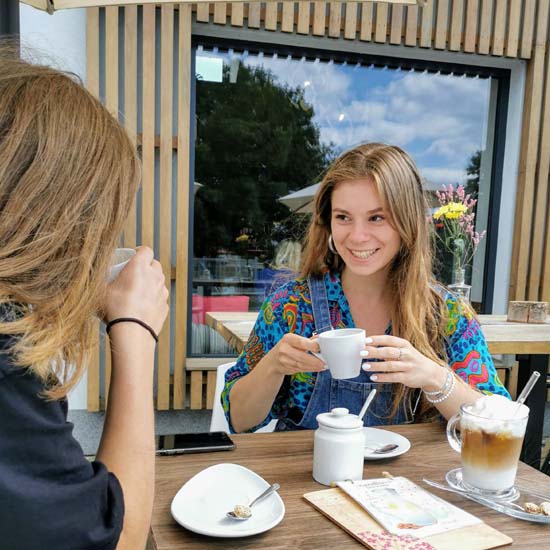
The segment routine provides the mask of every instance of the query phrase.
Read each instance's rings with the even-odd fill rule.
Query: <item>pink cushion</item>
[[[205,324],[205,312],[210,311],[226,312],[233,311],[240,311],[244,312],[248,311],[250,298],[249,296],[240,295],[236,296],[204,296],[193,294],[192,299],[192,323]]]

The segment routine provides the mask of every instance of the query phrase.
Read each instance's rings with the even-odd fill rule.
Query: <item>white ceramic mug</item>
[[[110,283],[116,279],[116,278],[128,262],[136,253],[135,249],[127,248],[117,248],[113,254],[112,263],[107,278],[107,282]]]
[[[365,330],[358,328],[347,328],[327,331],[319,334],[317,339],[322,353],[316,355],[326,363],[331,373],[332,378],[337,379],[349,379],[359,376],[363,359],[359,353],[364,349],[366,336]]]

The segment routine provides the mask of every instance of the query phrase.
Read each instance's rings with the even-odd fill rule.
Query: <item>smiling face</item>
[[[358,276],[370,276],[384,271],[388,271],[392,261],[400,249],[401,241],[399,234],[390,223],[389,212],[384,208],[375,184],[371,176],[362,179],[340,182],[332,192],[331,230],[336,251],[352,274]]]

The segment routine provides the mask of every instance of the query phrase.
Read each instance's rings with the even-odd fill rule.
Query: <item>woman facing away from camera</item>
[[[399,147],[373,143],[359,146],[343,154],[329,167],[318,190],[304,253],[302,276],[286,284],[266,299],[247,343],[235,366],[227,371],[222,401],[231,429],[238,432],[256,429],[277,418],[277,430],[317,428],[316,415],[337,406],[344,407],[357,414],[371,389],[376,386],[378,392],[365,418],[365,425],[400,423],[439,414],[447,418],[456,413],[462,403],[475,401],[484,392],[508,394],[498,378],[479,325],[470,307],[433,280],[430,237],[425,198],[420,176],[411,157]],[[343,327],[364,328],[368,337],[361,355],[367,358],[359,377],[347,380],[334,380],[322,361],[310,353],[320,351],[313,333]]]
[[[69,76],[52,69],[23,62],[9,49],[0,52],[0,545],[4,549],[137,549],[145,547],[151,516],[154,486],[154,420],[152,399],[155,339],[168,312],[167,295],[162,269],[149,248],[141,248],[111,285],[106,282],[110,261],[137,189],[140,169],[132,143],[121,126],[95,98]],[[95,462],[87,462],[67,420],[67,393],[82,376],[92,349],[97,317],[111,323],[112,375],[104,427]]]

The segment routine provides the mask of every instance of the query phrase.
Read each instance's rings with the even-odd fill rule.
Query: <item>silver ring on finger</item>
[[[401,361],[403,353],[403,348],[398,348],[399,352],[399,354],[397,360],[397,361]]]

